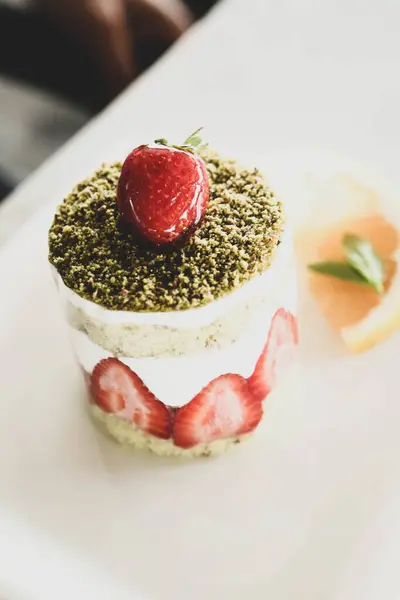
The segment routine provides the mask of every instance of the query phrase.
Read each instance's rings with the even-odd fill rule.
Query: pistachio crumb
[[[206,215],[201,224],[183,246],[166,251],[141,247],[133,233],[121,222],[116,200],[116,191],[122,164],[103,165],[93,176],[78,184],[57,210],[49,235],[49,260],[61,275],[65,284],[81,296],[109,309],[142,312],[184,310],[204,305],[234,290],[269,266],[274,248],[279,244],[284,219],[282,206],[268,187],[257,169],[251,171],[240,169],[236,162],[222,159],[216,154],[204,156],[210,180],[210,199]]]

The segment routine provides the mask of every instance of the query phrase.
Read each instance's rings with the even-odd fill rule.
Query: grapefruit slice
[[[312,272],[307,273],[310,290],[325,317],[334,331],[338,332],[351,352],[362,352],[378,344],[400,327],[400,239],[398,226],[393,220],[393,215],[388,216],[385,211],[385,206],[377,192],[366,187],[349,176],[335,176],[325,181],[324,185],[320,185],[318,219],[304,226],[297,234],[297,248],[301,262],[305,265],[315,262],[335,260],[344,260],[342,245],[343,234],[350,233],[368,239],[383,260],[386,272],[385,291],[382,296],[369,287]],[[330,206],[324,214],[321,208],[327,200]]]
[[[398,250],[393,258],[395,265],[395,273],[388,288],[386,293],[364,317],[352,325],[341,328],[342,337],[347,346],[351,351],[356,353],[364,351],[383,341],[393,333],[400,328],[400,251]]]

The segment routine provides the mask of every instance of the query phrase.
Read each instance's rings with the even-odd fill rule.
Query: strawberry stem
[[[207,148],[208,143],[203,140],[199,134],[204,128],[200,127],[187,138],[182,145],[172,145],[164,138],[162,138],[155,140],[155,143],[180,150],[188,151],[194,153],[199,153]]]

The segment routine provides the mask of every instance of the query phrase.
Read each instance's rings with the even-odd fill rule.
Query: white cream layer
[[[251,325],[236,342],[221,350],[205,350],[194,355],[173,357],[141,358],[129,358],[118,356],[120,360],[129,366],[144,382],[151,391],[164,403],[174,406],[181,406],[187,403],[203,388],[215,378],[226,373],[235,373],[247,378],[251,375],[266,343],[272,317],[278,308],[282,307],[295,313],[295,297],[293,293],[294,286],[287,286],[280,295],[279,301],[274,297],[269,305],[252,319]],[[110,353],[91,341],[87,335],[70,327],[71,337],[77,359],[83,368],[90,374],[100,360],[110,357]]]
[[[246,329],[235,342],[221,349],[206,348],[198,353],[185,356],[146,358],[129,358],[122,356],[117,357],[132,369],[161,401],[172,406],[181,406],[187,403],[202,389],[215,378],[226,373],[236,373],[246,378],[251,375],[266,342],[272,317],[279,308],[284,308],[296,315],[297,309],[297,291],[294,259],[291,236],[286,232],[284,239],[277,250],[271,266],[261,275],[255,278],[233,293],[204,307],[187,311],[162,313],[135,313],[120,311],[109,311],[80,297],[65,286],[57,273],[55,278],[65,307],[71,302],[85,312],[91,318],[97,319],[104,323],[118,324],[119,336],[126,324],[163,326],[179,328],[188,336],[188,330],[195,329],[211,323],[235,308],[235,304],[242,301],[245,297],[251,298],[255,294],[261,294],[266,300],[261,310],[255,310]],[[70,328],[73,346],[79,363],[90,374],[98,361],[114,355],[89,339],[86,334]]]

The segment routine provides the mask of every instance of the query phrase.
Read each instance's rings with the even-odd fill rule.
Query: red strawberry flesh
[[[298,334],[297,321],[293,314],[280,307],[274,315],[272,319],[267,342],[259,359],[252,375],[248,380],[250,389],[253,396],[256,400],[263,401],[276,385],[281,372],[290,365],[298,343]]]
[[[127,365],[115,358],[108,358],[99,362],[94,369],[92,375],[92,389],[95,402],[104,412],[116,414],[131,421],[145,432],[163,439],[171,438],[172,420],[170,410],[152,394],[137,374],[132,371]]]
[[[248,384],[243,377],[233,374],[226,374],[215,379],[186,405],[178,409],[175,418],[173,437],[175,444],[182,448],[190,448],[202,443],[209,443],[216,440],[239,436],[254,430],[262,418],[262,403],[254,401],[249,391]]]
[[[198,154],[178,148],[159,145],[154,146],[142,145],[131,152],[124,163],[119,181],[117,198],[120,212],[124,220],[128,223],[146,239],[159,246],[175,241],[199,222],[205,213],[209,197],[209,188],[208,177],[204,161]]]

